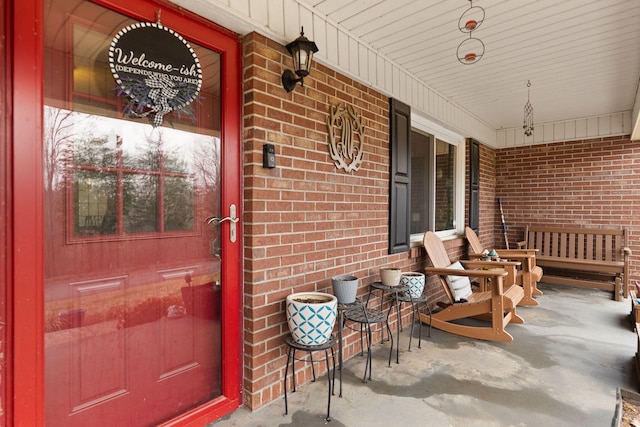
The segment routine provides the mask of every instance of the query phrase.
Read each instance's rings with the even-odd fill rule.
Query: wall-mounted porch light
[[[281,78],[283,86],[287,92],[291,92],[295,87],[296,83],[299,82],[303,87],[303,78],[309,75],[312,62],[313,53],[318,52],[318,47],[314,42],[309,40],[304,36],[303,27],[301,27],[301,32],[299,37],[285,47],[292,56],[294,71],[286,69]]]

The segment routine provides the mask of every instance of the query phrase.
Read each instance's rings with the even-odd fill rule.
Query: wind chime
[[[478,6],[473,6],[473,0],[469,0],[470,4],[469,8],[463,12],[462,16],[459,18],[458,27],[461,32],[465,34],[469,33],[469,37],[461,42],[457,49],[457,58],[462,64],[467,65],[473,64],[479,61],[484,54],[485,50],[484,44],[480,39],[473,37],[473,31],[479,28],[485,18],[485,12],[483,8]]]
[[[533,119],[533,108],[530,102],[530,90],[531,84],[530,79],[527,84],[528,92],[528,98],[526,103],[524,107],[524,119],[523,124],[524,134],[527,136],[532,136],[534,128]]]

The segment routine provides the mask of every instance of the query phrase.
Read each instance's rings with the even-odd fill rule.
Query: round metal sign
[[[164,115],[175,110],[181,110],[193,101],[198,95],[202,85],[202,72],[200,63],[196,54],[185,39],[174,31],[164,26],[159,23],[135,23],[120,30],[113,39],[109,51],[109,65],[114,78],[122,91],[132,99],[128,108],[129,112],[137,117],[152,116],[154,126],[161,126]]]

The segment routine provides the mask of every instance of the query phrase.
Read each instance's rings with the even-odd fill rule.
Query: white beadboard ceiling
[[[486,19],[472,35],[485,43],[486,51],[481,60],[473,65],[463,65],[457,60],[456,48],[469,35],[458,31],[458,19],[471,5],[470,0],[171,0],[171,1],[241,34],[258,31],[284,44],[294,39],[303,24],[307,36],[319,44],[318,59],[390,95],[410,103],[419,111],[450,128],[487,142],[505,145],[629,133],[640,108],[640,97],[637,92],[640,78],[640,0],[474,0],[472,5],[485,8]],[[537,127],[532,141],[527,142],[521,133],[529,80],[531,84],[530,98]],[[634,128],[640,140],[640,125]]]
[[[471,4],[468,0],[431,1],[427,0],[296,0],[309,6],[406,70],[410,74],[496,129],[522,126],[527,95],[527,82],[531,81],[530,96],[535,122],[550,122],[603,115],[632,110],[640,77],[640,0],[477,0],[472,3],[485,9],[485,22],[472,34],[486,45],[485,55],[476,64],[464,65],[457,60],[456,48],[468,36],[458,30],[458,19]]]

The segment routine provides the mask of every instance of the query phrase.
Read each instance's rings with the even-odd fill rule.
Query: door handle
[[[230,222],[230,241],[235,244],[237,237],[236,225],[240,219],[236,215],[236,208],[235,204],[231,204],[229,210],[229,216],[225,217],[216,217],[214,216],[207,218],[206,223],[216,226],[226,221]]]
[[[239,220],[239,218],[225,217],[221,218],[217,217],[211,217],[206,220],[207,224],[220,225],[222,222],[229,221],[232,223],[237,223]]]

